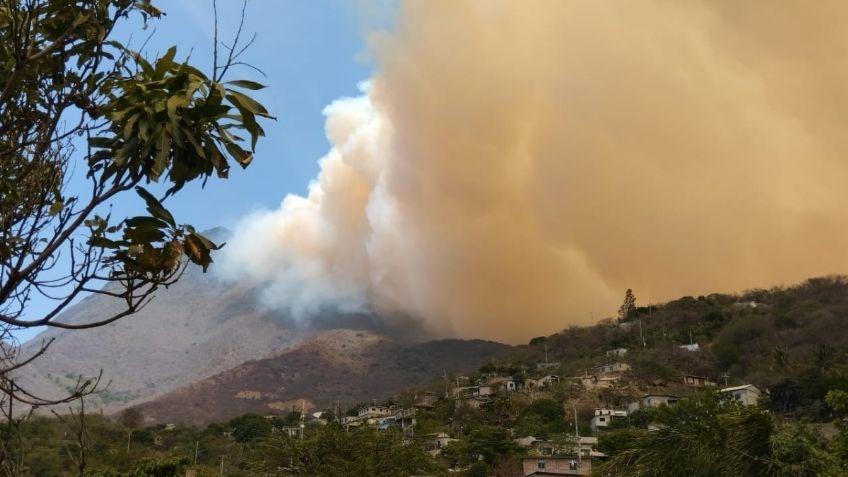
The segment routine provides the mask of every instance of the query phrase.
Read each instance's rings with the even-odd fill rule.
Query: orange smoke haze
[[[518,342],[596,318],[613,315],[629,286],[642,301],[784,283],[848,269],[848,55],[848,2],[730,1],[422,1],[403,2],[393,32],[374,34],[371,44],[376,71],[360,98],[339,99],[325,110],[331,148],[307,197],[286,196],[279,210],[253,214],[240,225],[223,258],[223,268],[230,276],[264,285],[267,302],[305,317],[325,307],[407,314],[425,320],[437,333]]]

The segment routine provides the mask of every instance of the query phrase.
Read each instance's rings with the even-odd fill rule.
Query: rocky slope
[[[405,344],[373,332],[350,330],[333,330],[324,332],[269,358],[248,362],[227,371],[175,391],[138,407],[148,422],[182,423],[198,425],[225,420],[248,412],[267,413],[285,413],[300,406],[326,408],[338,404],[343,406],[374,399],[381,400],[407,388],[423,385],[442,375],[475,370],[491,358],[507,351],[511,347],[498,343],[476,340],[442,340],[411,344]]]
[[[24,369],[17,377],[18,382],[42,396],[58,397],[81,376],[95,376],[102,370],[104,383],[109,383],[105,391],[89,401],[92,405],[104,407],[107,412],[163,394],[176,388],[233,367],[245,361],[263,356],[296,342],[310,333],[298,329],[284,317],[259,307],[250,289],[223,283],[211,273],[203,274],[199,267],[190,267],[182,279],[169,289],[158,292],[156,298],[141,312],[101,328],[77,331],[49,329],[23,345],[22,355],[26,356],[35,351],[43,340],[55,340],[46,354]],[[117,300],[103,296],[91,296],[68,309],[59,319],[68,322],[79,322],[97,319],[120,309]]]

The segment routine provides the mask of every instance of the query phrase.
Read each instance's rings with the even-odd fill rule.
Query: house
[[[537,379],[530,378],[526,379],[524,387],[528,390],[531,390],[539,388],[543,388],[551,386],[555,382],[559,382],[560,378],[555,375],[547,375]]]
[[[424,394],[416,397],[415,407],[429,409],[434,407],[437,400],[437,396],[432,392],[427,392]]]
[[[362,419],[357,416],[345,416],[340,419],[340,424],[345,427],[357,427],[362,425]]]
[[[642,407],[649,408],[654,408],[659,407],[664,405],[669,406],[676,403],[681,399],[677,396],[658,394],[647,394],[642,397],[641,402]]]
[[[527,436],[520,438],[514,439],[515,444],[520,447],[525,448],[529,448],[533,446],[539,440],[533,436]]]
[[[560,367],[560,362],[539,362],[537,363],[536,364],[536,370],[539,371],[558,368]]]
[[[590,423],[590,426],[593,432],[598,432],[598,430],[608,427],[613,420],[626,417],[628,414],[626,410],[599,409],[595,409],[593,418]]]
[[[678,348],[689,352],[699,352],[700,348],[698,343],[691,343],[693,344],[689,344],[679,345]]]
[[[618,348],[610,350],[606,351],[606,356],[623,356],[627,354],[628,350],[627,348]]]
[[[390,416],[393,414],[393,409],[389,407],[383,406],[377,406],[374,405],[370,406],[366,406],[359,409],[358,414],[359,419],[372,419]]]
[[[694,375],[684,375],[683,377],[684,385],[692,387],[700,387],[715,386],[715,383],[710,381],[706,377]]]
[[[475,409],[479,409],[485,405],[491,402],[488,398],[475,396],[473,397],[469,397],[461,400],[461,402],[466,404],[471,407]]]
[[[631,413],[643,408],[656,408],[664,405],[669,406],[676,404],[681,399],[677,396],[660,394],[646,394],[638,401],[631,402],[628,406],[628,412]]]
[[[616,362],[614,363],[608,364],[597,367],[596,370],[599,374],[605,374],[626,372],[632,370],[631,366],[629,364],[622,362]]]
[[[732,399],[737,401],[744,405],[757,405],[762,397],[762,392],[754,385],[749,384],[740,386],[724,388],[720,390],[720,393],[728,395]]]
[[[446,433],[440,431],[439,433],[431,434],[425,436],[425,442],[424,440],[425,449],[434,457],[439,454],[443,448],[452,442],[459,440],[452,438]]]
[[[542,457],[566,455],[576,455],[578,454],[582,457],[605,457],[606,455],[595,450],[599,440],[595,437],[573,437],[569,440],[563,441],[562,440],[552,441],[539,440],[531,436],[514,440],[518,446],[531,449],[528,453],[528,456]]]
[[[592,470],[592,463],[591,459],[578,456],[548,456],[544,457],[526,457],[522,459],[522,475],[525,477],[532,477],[574,475],[590,475]]]

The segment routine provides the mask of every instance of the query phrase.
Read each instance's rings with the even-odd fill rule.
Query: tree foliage
[[[20,387],[9,376],[49,349],[49,340],[32,356],[20,356],[13,334],[16,329],[43,326],[77,330],[101,326],[137,312],[148,303],[156,291],[177,281],[190,262],[207,269],[218,246],[173,215],[163,203],[191,182],[227,177],[232,162],[246,168],[251,162],[258,138],[264,134],[258,120],[272,117],[264,107],[246,93],[263,87],[250,80],[225,81],[223,75],[242,49],[208,75],[180,57],[175,46],[154,59],[113,37],[119,24],[139,18],[146,23],[161,17],[162,12],[147,0],[10,0],[0,4],[0,169],[0,341],[0,405],[10,430],[21,424],[6,405],[11,399],[28,408],[74,401],[96,389],[100,379],[81,379],[64,399],[43,399]],[[108,314],[80,322],[63,321],[60,312],[84,294],[108,295],[121,305]],[[123,197],[135,197],[147,211],[135,217],[112,217],[109,204]],[[35,298],[52,305],[38,316],[29,308]],[[14,459],[0,459],[0,469]],[[231,49],[239,48],[237,36]]]
[[[626,291],[624,300],[618,311],[618,322],[624,322],[628,320],[634,316],[636,311],[636,298],[632,290],[628,288]]]

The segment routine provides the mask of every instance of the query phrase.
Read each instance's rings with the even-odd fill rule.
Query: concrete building
[[[720,393],[729,395],[733,399],[744,405],[757,405],[762,397],[762,392],[754,385],[749,384],[740,386],[724,388],[720,390]]]
[[[593,418],[590,423],[590,426],[593,432],[597,432],[601,429],[607,428],[613,420],[626,417],[628,414],[626,410],[600,409],[595,409]]]

